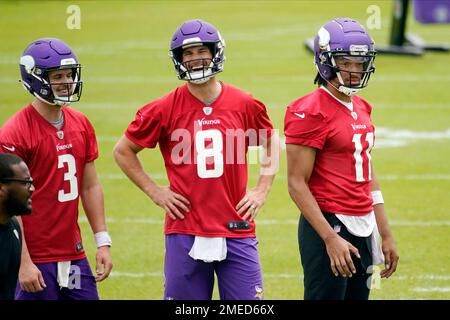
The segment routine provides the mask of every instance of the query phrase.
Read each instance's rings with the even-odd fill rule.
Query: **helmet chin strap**
[[[189,83],[196,84],[201,84],[205,83],[210,80],[210,79],[212,76],[211,74],[210,76],[198,79],[194,79],[188,80]]]
[[[325,80],[326,82],[338,91],[350,97],[354,95],[360,91],[361,89],[350,88],[345,86],[341,84],[337,88],[334,84],[327,80]]]
[[[336,75],[339,81],[339,86],[337,87],[333,84],[330,81],[326,80],[328,84],[329,84],[338,91],[350,97],[358,93],[363,88],[353,88],[346,86],[345,85],[343,80],[340,74],[340,72],[336,72]]]
[[[34,91],[34,96],[38,99],[46,104],[52,105],[56,105],[56,103],[54,101],[52,102],[45,99],[41,97],[35,92]]]
[[[34,96],[38,99],[47,104],[54,106],[69,106],[71,103],[71,101],[62,101],[54,99],[52,102],[45,99],[44,99],[35,93],[34,92]]]
[[[54,100],[55,103],[54,104],[58,106],[68,106],[72,103],[69,101],[64,101]]]
[[[337,90],[341,92],[350,97],[358,93],[361,89],[350,88],[342,85],[341,84]]]
[[[53,90],[54,101],[53,99],[54,104],[60,106],[65,106],[63,105],[69,106],[71,104],[72,100],[72,95],[66,97],[64,96],[62,97],[58,96]],[[67,101],[63,100],[66,99],[67,99]]]

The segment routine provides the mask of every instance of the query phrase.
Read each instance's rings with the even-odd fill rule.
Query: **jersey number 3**
[[[65,193],[63,189],[59,190],[58,195],[58,202],[65,202],[73,200],[78,197],[78,184],[76,174],[76,164],[74,156],[70,154],[64,154],[58,156],[58,169],[65,168],[64,164],[67,163],[67,172],[64,173],[64,181],[69,181],[69,192]]]
[[[374,136],[373,132],[368,132],[365,136],[365,141],[367,141],[368,145],[366,149],[363,148],[361,141],[362,134],[354,134],[352,140],[354,144],[355,148],[354,155],[355,160],[356,180],[358,182],[362,182],[367,180],[364,179],[363,168],[367,166],[368,177],[367,181],[371,181],[371,155],[370,153],[373,147],[374,140]],[[364,151],[367,157],[367,164],[364,164],[362,155]]]

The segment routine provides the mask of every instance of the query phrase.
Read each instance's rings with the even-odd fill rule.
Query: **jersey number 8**
[[[198,131],[195,136],[195,146],[197,153],[197,173],[200,178],[216,178],[222,176],[224,168],[223,157],[223,140],[222,135],[220,131],[216,129],[210,129],[212,130]],[[214,161],[214,168],[208,169],[207,166],[207,158],[211,158],[209,157],[213,157]],[[211,148],[205,148],[205,143],[207,140],[211,140]]]

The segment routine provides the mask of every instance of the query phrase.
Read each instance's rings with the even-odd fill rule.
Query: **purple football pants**
[[[85,259],[75,260],[71,261],[71,269],[69,277],[69,288],[65,287],[61,288],[57,281],[57,262],[45,263],[37,263],[36,265],[41,272],[45,282],[46,287],[43,291],[35,293],[29,293],[21,290],[19,282],[17,283],[15,300],[98,300],[99,298],[96,283],[87,259],[86,257]]]
[[[194,242],[195,237],[191,235],[177,234],[166,235],[165,244],[166,248],[165,259],[165,285],[164,300],[211,300],[214,286],[214,273],[217,274],[219,294],[221,300],[262,300],[264,295],[261,269],[257,247],[258,242],[256,238],[227,238],[227,256],[225,260],[208,263],[191,258],[188,254]]]

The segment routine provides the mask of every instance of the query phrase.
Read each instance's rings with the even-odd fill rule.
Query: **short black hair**
[[[317,84],[318,86],[319,87],[324,86],[328,85],[327,84],[326,80],[323,79],[319,72],[317,72],[317,73],[314,80],[314,84]]]
[[[17,155],[5,153],[0,153],[0,180],[3,178],[10,178],[14,177],[14,173],[11,167],[20,163],[24,161],[19,157]]]

